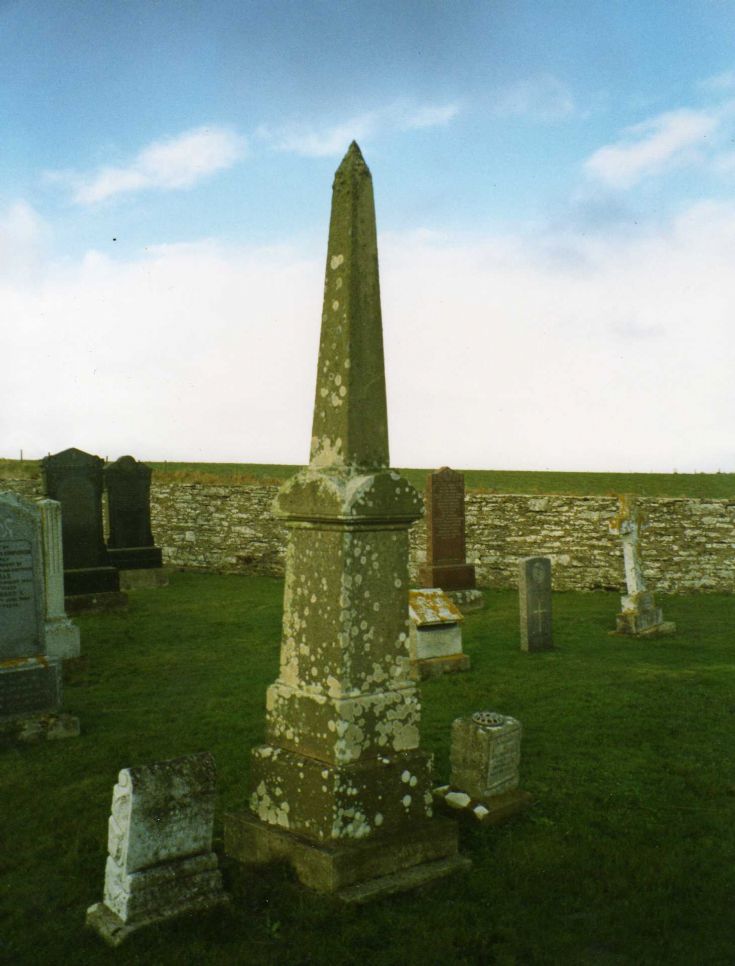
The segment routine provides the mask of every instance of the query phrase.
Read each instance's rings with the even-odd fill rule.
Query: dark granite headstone
[[[475,589],[475,567],[466,562],[465,531],[464,474],[444,467],[428,475],[426,484],[427,530],[427,549],[426,564],[419,570],[419,579],[422,587],[438,587],[450,591]]]
[[[124,456],[106,467],[105,475],[108,497],[109,529],[108,550],[111,562],[120,570],[158,568],[162,567],[162,550],[155,546],[151,528],[150,501],[151,468],[129,456]]]
[[[520,561],[519,588],[521,649],[525,651],[537,651],[553,649],[551,603],[551,560],[546,557],[529,557]]]
[[[62,535],[64,566],[64,588],[66,596],[120,592],[118,572],[111,564],[104,539],[102,513],[103,459],[71,447],[60,453],[48,456],[41,461],[46,496],[60,502],[62,510]]]

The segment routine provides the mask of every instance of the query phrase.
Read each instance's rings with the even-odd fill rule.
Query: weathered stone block
[[[215,798],[215,766],[211,754],[202,753],[149,765],[122,770],[113,792],[112,808],[108,828],[108,851],[103,902],[90,907],[87,913],[87,923],[112,945],[118,945],[129,934],[142,926],[188,912],[202,910],[228,901],[223,889],[216,858],[211,849]]]

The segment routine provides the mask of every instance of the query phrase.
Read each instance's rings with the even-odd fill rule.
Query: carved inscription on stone
[[[0,539],[0,627],[2,634],[0,645],[0,660],[32,654],[40,651],[37,602],[34,592],[34,576],[32,542],[26,539]]]
[[[517,786],[520,760],[520,746],[516,732],[506,735],[502,735],[494,742],[489,759],[486,783],[487,792],[491,793],[498,790]]]
[[[34,712],[55,710],[60,702],[60,677],[56,666],[40,658],[34,667],[28,666],[28,662],[19,662],[17,667],[4,669],[4,673],[0,674],[0,717]]]

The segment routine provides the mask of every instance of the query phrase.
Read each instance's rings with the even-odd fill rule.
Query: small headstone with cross
[[[523,651],[537,651],[553,649],[551,603],[551,560],[547,557],[538,556],[526,558],[520,561],[519,584],[520,628],[520,646]]]

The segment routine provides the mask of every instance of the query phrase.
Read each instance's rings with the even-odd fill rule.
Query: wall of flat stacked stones
[[[551,557],[555,590],[591,589],[623,589],[623,568],[620,541],[608,532],[607,522],[619,508],[615,497],[540,496],[467,493],[466,498],[467,561],[475,564],[479,586],[502,588],[516,587],[518,560],[524,556],[545,555]],[[163,548],[165,564],[187,569],[283,576],[285,529],[271,514],[271,504],[278,487],[273,484],[223,485],[153,482],[151,493],[152,526],[157,545]],[[735,591],[735,500],[641,498],[639,502],[651,520],[643,538],[645,572],[651,589],[667,592],[706,591]],[[413,526],[410,536],[410,567],[412,583],[416,585],[418,568],[425,560],[425,525],[423,519]],[[42,494],[39,480],[0,481],[0,487],[31,497]]]

